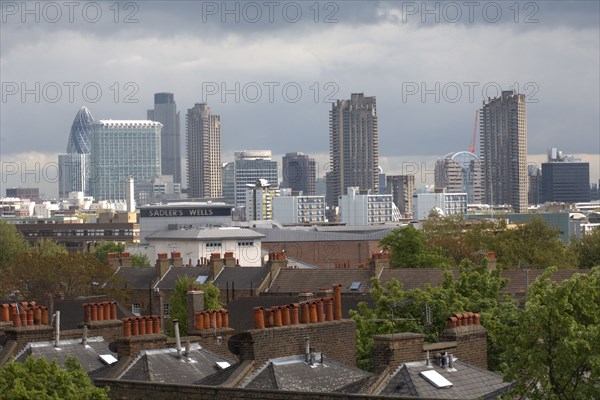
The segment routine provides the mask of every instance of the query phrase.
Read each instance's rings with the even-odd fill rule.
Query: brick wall
[[[34,342],[50,341],[54,340],[54,328],[46,325],[40,325],[36,326],[24,326],[17,328],[10,327],[5,329],[4,334],[4,341],[14,340],[17,344],[17,351],[19,351],[25,347],[27,343]]]
[[[316,265],[322,268],[335,268],[335,264],[345,262],[349,263],[350,268],[356,267],[360,264],[368,265],[372,253],[378,253],[381,249],[378,241],[340,241],[338,242],[306,242],[284,243],[262,243],[263,248],[271,252],[280,252],[285,250],[287,257],[296,259],[307,263]],[[288,264],[293,267],[293,261]]]
[[[351,320],[340,320],[308,324],[304,324],[267,328],[263,330],[257,329],[247,331],[233,336],[231,340],[239,343],[239,360],[253,360],[258,364],[262,363],[271,358],[304,354],[306,345],[305,337],[310,339],[310,346],[323,353],[326,357],[337,360],[347,365],[356,366],[356,329],[355,322]]]
[[[447,341],[456,341],[456,346],[452,352],[459,359],[485,369],[487,369],[487,331],[482,325],[468,325],[451,328],[446,328],[440,336],[440,340]]]
[[[117,353],[119,358],[139,355],[138,354],[143,350],[167,348],[167,337],[162,334],[151,334],[149,335],[144,335],[125,337],[117,341]]]
[[[119,339],[123,337],[123,322],[120,320],[105,320],[103,321],[91,321],[87,323],[88,329],[88,337],[97,336],[102,336],[106,342],[111,342]]]
[[[221,328],[219,329],[212,329],[188,332],[194,336],[181,337],[181,343],[184,344],[185,342],[198,343],[204,348],[218,355],[230,360],[237,360],[237,356],[235,355],[229,350],[228,345],[229,338],[236,332],[230,328]],[[167,345],[174,347],[175,345],[175,339],[169,338]]]
[[[416,333],[398,333],[394,334],[377,335],[373,337],[374,343],[372,355],[373,371],[380,371],[388,367],[394,369],[403,363],[412,361],[421,360],[423,355],[423,349],[424,335]]]

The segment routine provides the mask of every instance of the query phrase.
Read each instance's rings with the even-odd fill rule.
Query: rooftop
[[[286,293],[293,293],[316,292],[323,288],[330,289],[333,284],[342,284],[342,292],[350,292],[355,293],[368,292],[371,286],[370,281],[374,273],[371,269],[282,269],[268,290],[269,292]]]
[[[494,399],[510,389],[511,383],[504,382],[501,376],[494,373],[474,366],[456,359],[452,368],[443,368],[436,365],[426,366],[424,361],[406,363],[397,368],[388,379],[390,380],[381,391],[379,395],[421,398],[450,399],[462,400],[471,399]],[[436,377],[441,377],[450,382],[451,387],[437,387],[422,375],[423,371],[436,371]]]
[[[210,240],[233,239],[259,239],[264,237],[264,235],[253,230],[245,228],[209,228],[205,229],[167,230],[158,231],[146,236],[146,240]]]

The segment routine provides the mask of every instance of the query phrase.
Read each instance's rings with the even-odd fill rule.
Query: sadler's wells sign
[[[214,216],[231,216],[231,208],[227,207],[219,207],[217,208],[177,208],[155,209],[140,209],[140,217],[191,217]]]

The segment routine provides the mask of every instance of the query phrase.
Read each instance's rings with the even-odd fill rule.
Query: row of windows
[[[84,237],[91,236],[133,236],[135,232],[131,229],[123,230],[112,230],[83,230],[57,231],[46,230],[34,231],[29,231],[23,232],[23,235],[27,237],[65,237],[80,236]],[[140,233],[136,229],[135,233]]]

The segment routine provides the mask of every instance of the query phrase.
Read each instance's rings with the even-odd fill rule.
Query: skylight
[[[354,281],[350,286],[350,290],[359,290],[361,286],[361,282],[357,281]]]
[[[102,354],[98,356],[104,364],[105,363],[107,365],[111,365],[117,362],[118,361],[113,355],[109,354]]]
[[[225,361],[220,361],[222,362],[216,362],[216,365],[221,369],[225,369],[229,367],[230,365],[230,363]]]
[[[208,276],[201,275],[196,278],[196,282],[201,284],[205,283],[208,278]]]
[[[422,377],[435,387],[438,388],[449,388],[454,385],[435,370],[427,370],[419,373]]]

